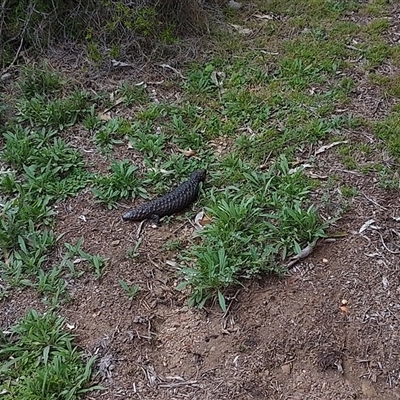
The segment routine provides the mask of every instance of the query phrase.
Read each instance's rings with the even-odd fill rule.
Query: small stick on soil
[[[352,174],[358,176],[362,176],[362,174],[356,171],[347,170],[335,168],[331,170],[333,171],[337,171],[345,173]]]
[[[392,381],[390,373],[388,375],[388,379],[389,387],[392,388]]]
[[[139,239],[142,231],[143,226],[146,221],[147,220],[143,220],[139,225],[136,233],[136,238]]]
[[[186,382],[179,382],[168,384],[162,384],[158,385],[158,387],[163,388],[174,388],[183,386],[192,385],[196,387],[200,387],[200,385],[196,382],[198,381],[188,381]]]
[[[328,145],[325,145],[321,147],[317,150],[316,150],[314,155],[317,155],[322,153],[325,152],[333,147],[337,146],[341,144],[346,144],[349,142],[346,140],[342,141],[340,141],[334,142]]]
[[[259,169],[263,170],[264,169],[268,167],[268,163],[271,155],[272,153],[271,151],[267,156],[263,161],[263,162],[259,167]]]
[[[159,64],[160,67],[165,69],[169,69],[176,73],[179,76],[183,79],[186,79],[182,73],[175,68],[167,64]]]
[[[400,233],[396,231],[396,230],[392,228],[392,229],[389,230],[400,238]]]
[[[229,299],[231,300],[223,316],[224,320],[226,318],[232,305],[234,300],[236,300],[236,298],[240,291],[240,289],[238,289],[234,295],[234,296]],[[225,330],[225,327],[224,328]]]
[[[14,65],[20,54],[24,40],[25,27],[24,26],[24,31],[22,32],[20,44],[18,48],[14,58],[9,66],[2,71],[1,74],[2,75],[4,76],[6,72],[8,72],[12,67]]]
[[[389,249],[385,243],[382,235],[379,231],[376,232],[379,234],[381,241],[382,244],[387,251],[392,254],[400,254],[400,251],[394,251]]]
[[[363,50],[354,46],[350,45],[345,45],[345,47],[351,50],[358,51],[358,52],[362,52]]]
[[[369,201],[383,210],[387,211],[388,210],[387,208],[382,206],[374,200],[368,197],[363,193],[362,193],[365,198]]]
[[[287,264],[287,268],[289,269],[299,261],[307,257],[313,252],[318,241],[319,240],[316,240],[301,250],[301,253],[293,257],[292,257],[291,261]]]
[[[170,237],[172,237],[174,235],[183,228],[186,224],[186,222],[185,222],[181,224],[173,231],[172,232]],[[188,222],[192,224],[192,226],[194,226],[191,222],[189,218],[188,217]]]
[[[109,112],[124,102],[124,100],[122,99],[118,99],[120,100],[117,100],[114,104],[107,108],[103,111],[102,112],[103,115]]]
[[[149,254],[147,254],[147,257],[149,261],[153,266],[160,271],[162,271],[162,269],[156,262],[152,260]]]
[[[152,365],[148,365],[144,368],[145,367],[141,367],[142,371],[143,371],[144,375],[147,380],[150,387],[153,387],[157,385],[157,380],[161,382],[165,381],[155,372],[155,371],[154,367]]]

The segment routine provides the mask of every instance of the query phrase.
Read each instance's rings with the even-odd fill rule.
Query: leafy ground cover
[[[198,63],[133,75],[121,72],[94,83],[66,72],[66,65],[49,58],[45,63],[22,68],[15,82],[5,83],[1,109],[6,123],[1,127],[0,180],[1,195],[0,265],[3,337],[0,346],[2,393],[6,398],[77,398],[87,391],[98,390],[97,380],[102,379],[106,392],[96,391],[88,396],[142,395],[170,399],[173,391],[195,398],[226,398],[226,394],[248,398],[277,398],[308,394],[313,398],[372,396],[380,389],[389,398],[400,383],[393,335],[398,307],[393,296],[400,284],[394,272],[398,250],[398,205],[400,141],[398,99],[400,91],[397,73],[399,62],[397,6],[376,0],[368,2],[319,0],[247,3],[239,10],[225,9],[224,29],[217,32]],[[166,192],[199,168],[207,168],[208,176],[197,203],[186,212],[166,219],[158,230],[135,228],[119,219],[125,209]],[[363,341],[374,342],[375,326],[373,320],[385,324],[384,347],[373,352]],[[379,278],[379,287],[392,287],[384,301],[367,282]],[[194,229],[193,216],[202,209],[205,213],[203,229]],[[370,248],[365,249],[361,234],[371,228]],[[332,385],[344,371],[350,384]],[[60,314],[67,318],[76,338],[66,333],[68,326]],[[379,298],[384,309],[377,312],[373,297]],[[330,251],[320,255],[332,240],[337,240]],[[226,358],[224,369],[213,353]],[[380,268],[377,275],[371,260],[375,257]],[[318,270],[331,260],[330,272]],[[350,324],[355,334],[341,330]],[[338,316],[330,308],[337,301]],[[72,344],[75,338],[86,353]],[[358,236],[348,236],[362,226]],[[303,260],[314,249],[317,255]],[[307,380],[316,387],[307,391]],[[350,314],[348,298],[354,298]],[[239,358],[242,375],[237,376]],[[301,302],[307,313],[298,309]]]

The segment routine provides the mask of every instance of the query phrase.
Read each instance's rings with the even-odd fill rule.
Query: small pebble
[[[378,394],[377,393],[375,389],[370,382],[363,382],[362,385],[361,390],[362,388],[362,393],[366,396],[370,398],[374,397]]]
[[[291,370],[291,364],[289,363],[290,364],[285,364],[281,366],[282,371],[286,374],[290,374]]]

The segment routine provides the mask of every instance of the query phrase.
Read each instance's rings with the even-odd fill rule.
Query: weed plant
[[[128,285],[125,281],[121,280],[119,280],[120,286],[122,287],[129,299],[129,300],[133,300],[136,296],[138,293],[140,289],[139,285],[135,284],[136,285]]]
[[[382,120],[375,122],[373,126],[375,134],[381,139],[385,141],[389,151],[397,160],[400,160],[400,124],[399,126],[400,118],[400,112],[396,107],[389,116]]]
[[[70,260],[75,257],[79,255],[80,260],[88,262],[92,267],[94,271],[94,275],[96,279],[101,278],[108,264],[108,260],[100,255],[93,255],[86,252],[82,249],[83,239],[81,239],[74,245],[67,243],[64,244],[67,249],[67,253],[64,257],[61,265],[67,265],[72,273],[75,273],[75,269],[74,265]]]
[[[65,400],[70,399],[75,399],[87,392],[101,388],[90,384],[95,357],[87,359],[81,351],[73,345],[73,336],[64,330],[65,320],[50,312],[42,315],[31,309],[18,324],[11,329],[11,334],[2,337],[0,341],[0,390],[5,400],[18,399],[22,400],[39,399],[48,400],[56,398]]]
[[[126,81],[121,86],[118,91],[119,95],[123,98],[124,105],[128,107],[133,106],[143,105],[149,102],[149,97],[146,92],[145,85],[134,85]]]
[[[136,175],[137,168],[128,160],[127,160],[113,162],[110,167],[111,174],[104,176],[97,176],[94,181],[93,193],[94,197],[97,202],[106,204],[108,208],[112,208],[116,206],[116,202],[121,199],[135,198],[137,196],[147,198],[147,192],[140,180]]]
[[[290,174],[288,162],[284,156],[265,173],[243,171],[237,178],[235,184],[230,186],[222,192],[210,191],[210,205],[205,208],[212,221],[199,233],[203,243],[192,246],[183,259],[193,266],[181,270],[185,280],[179,285],[180,290],[189,285],[193,288],[189,304],[202,307],[209,298],[217,294],[220,305],[224,309],[223,293],[228,287],[239,284],[243,278],[258,276],[262,273],[274,273],[281,274],[284,270],[281,262],[288,256],[300,253],[301,249],[324,235],[327,224],[320,219],[317,210],[306,201],[311,188],[301,172]]]
[[[94,137],[95,143],[99,146],[102,151],[108,152],[112,150],[114,145],[122,144],[122,139],[130,130],[130,123],[125,120],[120,118],[115,119],[111,119],[98,129]],[[96,119],[86,120],[86,126],[94,128],[98,126]]]
[[[144,124],[139,122],[134,124],[133,131],[128,137],[131,147],[142,153],[144,157],[149,158],[153,160],[160,157],[164,155],[164,153],[166,142],[166,138],[163,134],[159,133],[151,133],[151,124],[148,123]]]
[[[50,69],[44,62],[42,65],[26,66],[22,68],[21,75],[18,85],[25,99],[31,99],[38,95],[40,96],[44,96],[51,98],[61,91],[66,82],[62,78],[58,72]]]
[[[81,112],[86,113],[87,95],[77,91],[64,99],[56,98],[61,92],[65,83],[56,72],[50,71],[44,66],[39,68],[30,67],[23,70],[19,86],[23,97],[17,101],[20,112],[25,114],[10,121],[3,129],[1,142],[4,146],[0,152],[0,159],[3,165],[7,164],[9,168],[0,175],[0,210],[2,217],[0,223],[0,268],[6,281],[12,286],[35,286],[44,297],[45,302],[54,308],[59,306],[66,297],[66,283],[63,277],[64,265],[49,267],[48,255],[58,240],[51,229],[55,213],[51,207],[53,203],[75,194],[87,185],[91,178],[84,168],[83,158],[80,152],[73,148],[59,136],[59,129],[74,123]],[[92,259],[96,276],[100,276],[105,264],[103,259]],[[28,104],[35,106],[29,109],[23,108]]]
[[[0,186],[5,193],[14,194],[19,193],[23,202],[37,201],[39,195],[48,202],[50,198],[59,199],[75,193],[87,184],[88,176],[83,170],[84,164],[81,154],[76,150],[67,145],[63,140],[57,137],[56,131],[44,128],[37,130],[19,125],[11,125],[3,135],[5,140],[5,146],[1,154],[1,159],[6,162],[14,168],[15,174],[7,174],[0,180]]]
[[[83,118],[88,112],[88,107],[89,97],[88,93],[80,91],[76,91],[64,98],[59,98],[49,101],[45,96],[37,94],[33,97],[28,99],[24,98],[19,100],[17,104],[17,121],[20,123],[28,123],[33,127],[41,127],[52,128],[62,130],[73,125],[79,120]]]

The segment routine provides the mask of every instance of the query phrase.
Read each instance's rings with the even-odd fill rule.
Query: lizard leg
[[[160,226],[160,216],[157,214],[153,214],[149,217],[149,221],[150,221],[152,225]]]

